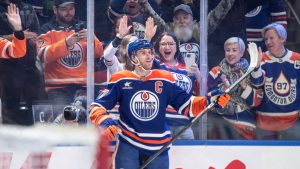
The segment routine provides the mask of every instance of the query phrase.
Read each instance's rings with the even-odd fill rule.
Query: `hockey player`
[[[6,15],[10,24],[13,26],[14,32],[12,39],[12,42],[2,38],[0,38],[0,57],[6,59],[14,58],[18,58],[23,57],[26,53],[26,41],[24,33],[22,30],[21,21],[19,13],[19,9],[17,8],[15,4],[10,4],[7,9],[7,11]]]
[[[300,54],[286,49],[284,45],[287,38],[287,33],[285,28],[280,24],[274,23],[268,25],[263,29],[262,34],[268,51],[262,55],[262,58],[259,57],[257,70],[251,74],[251,80],[254,85],[263,89],[264,93],[262,103],[257,109],[257,124],[260,129],[257,133],[259,139],[300,139],[299,130],[296,125],[299,118],[300,104]]]
[[[211,96],[222,93],[219,91],[215,92],[214,94],[206,97],[204,96],[194,97],[178,87],[175,83],[174,77],[168,71],[160,70],[151,70],[154,58],[153,52],[153,48],[150,41],[138,39],[128,44],[128,54],[132,62],[135,66],[133,71],[122,71],[112,75],[106,91],[99,95],[97,99],[90,105],[90,119],[94,125],[106,128],[111,139],[114,139],[117,134],[119,134],[119,139],[117,146],[115,160],[115,168],[138,168],[147,158],[158,150],[171,139],[171,134],[165,118],[165,111],[168,104],[176,109],[179,114],[183,114],[189,117],[195,117],[203,110],[210,101]],[[148,168],[153,169],[161,168],[162,169],[168,169],[169,165],[168,150],[161,154],[148,165]],[[120,104],[119,110],[120,116],[119,124],[122,132],[118,133],[118,128],[116,123],[107,112],[115,106],[117,102]],[[224,107],[228,103],[230,96],[226,94],[217,98],[217,105]]]

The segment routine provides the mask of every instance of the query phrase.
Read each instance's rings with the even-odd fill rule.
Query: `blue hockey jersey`
[[[281,58],[277,58],[272,56],[270,52],[266,52],[263,56],[261,65],[261,69],[252,73],[251,80],[253,84],[257,87],[263,88],[263,99],[261,105],[257,109],[257,122],[259,127],[266,130],[275,131],[280,131],[285,130],[293,126],[298,119],[299,116],[300,106],[300,54],[290,51],[288,51],[286,55]]]
[[[129,143],[136,147],[146,151],[153,151],[158,150],[171,139],[171,134],[168,126],[166,123],[165,111],[168,105],[170,105],[177,110],[179,114],[182,114],[188,117],[193,117],[199,114],[206,106],[206,97],[195,97],[178,87],[175,83],[174,78],[170,72],[162,70],[151,70],[151,73],[145,77],[140,77],[130,71],[123,71],[113,74],[108,85],[106,93],[96,99],[91,105],[90,116],[91,122],[97,125],[100,125],[99,117],[107,112],[105,111],[112,109],[118,102],[120,106],[119,107],[120,118],[119,122],[121,127],[120,139]]]
[[[196,80],[196,79],[194,75],[189,75],[185,68],[185,65],[181,63],[178,63],[178,64],[174,66],[170,66],[166,64],[162,63],[161,65],[161,69],[169,71],[173,76],[175,80],[177,86],[178,86],[185,91],[190,94],[193,94],[193,92],[195,88],[196,85],[197,87]],[[167,113],[166,116],[168,119],[168,124],[173,125],[183,125],[187,124],[190,120],[189,118],[183,115],[178,114],[176,110],[169,106],[167,109]]]
[[[263,49],[265,49],[265,45],[263,41],[262,32],[263,28],[267,25],[274,22],[281,24],[286,28],[287,26],[287,18],[285,8],[284,0],[273,0],[268,2],[261,6],[258,6],[254,9],[246,14],[246,24],[247,28],[246,29],[247,37],[247,41],[250,42],[254,42],[258,44],[256,45],[263,47]]]

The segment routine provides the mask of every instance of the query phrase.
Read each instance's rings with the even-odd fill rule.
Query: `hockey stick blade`
[[[170,146],[180,135],[193,125],[204,115],[212,108],[216,105],[216,101],[218,101],[216,100],[212,102],[209,105],[195,117],[185,126],[179,132],[173,136],[171,140],[167,143],[159,150],[154,154],[147,159],[140,167],[139,169],[143,169],[152,161]],[[245,74],[242,76],[235,82],[226,90],[225,89],[225,93],[229,93],[243,80],[252,72],[253,72],[255,68],[258,61],[258,52],[257,47],[255,43],[249,43],[248,46],[248,51],[250,55],[250,64]]]

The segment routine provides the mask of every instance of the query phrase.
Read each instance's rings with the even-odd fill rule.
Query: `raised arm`
[[[10,24],[13,26],[14,32],[13,36],[12,37],[12,42],[11,42],[6,39],[4,39],[0,38],[0,57],[3,58],[7,59],[14,58],[18,58],[23,57],[26,53],[26,41],[24,33],[22,30],[21,21],[19,13],[19,9],[17,8],[15,4],[10,4],[7,9],[7,11],[6,15]]]
[[[11,3],[7,8],[7,12],[6,15],[10,24],[13,26],[14,31],[22,31],[21,19],[19,14],[19,10],[17,6],[16,5]]]
[[[132,25],[128,25],[128,16],[124,15],[120,20],[119,26],[118,28],[118,32],[116,36],[113,40],[104,51],[104,55],[103,56],[105,60],[105,65],[106,65],[108,69],[110,74],[116,73],[116,72],[120,71],[121,64],[120,63],[116,55],[118,48],[121,43],[122,39],[127,35],[129,34],[130,30],[132,27]]]
[[[151,41],[151,39],[155,36],[157,29],[157,25],[155,25],[154,20],[152,17],[148,17],[146,22],[145,35],[145,39]]]

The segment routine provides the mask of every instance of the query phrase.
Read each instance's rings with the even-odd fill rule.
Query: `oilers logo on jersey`
[[[80,66],[82,64],[83,60],[83,52],[82,48],[79,43],[75,43],[73,47],[73,48],[70,49],[70,51],[69,55],[60,59],[61,63],[66,67],[71,68],[76,68]]]
[[[130,101],[130,109],[133,114],[134,117],[141,121],[149,121],[153,119],[157,116],[159,107],[159,102],[158,98],[153,92],[145,90],[141,91],[139,91],[135,93],[132,97]]]
[[[288,81],[282,72],[281,72],[279,76],[274,83],[272,82],[273,78],[266,78],[265,87],[265,91],[266,95],[270,101],[271,101],[275,104],[280,105],[288,105],[292,103],[296,100],[296,86],[297,80],[295,79],[291,79],[291,83],[288,82]]]
[[[183,74],[180,74],[172,72],[172,74],[176,82],[176,85],[180,87],[182,89],[188,93],[190,93],[190,92],[192,88],[192,83],[191,79],[187,76]]]
[[[182,43],[184,44],[180,44],[179,49],[180,49],[180,53],[181,53],[183,57],[186,57],[186,54],[189,53],[195,53],[196,56],[195,61],[197,64],[199,61],[199,59],[200,55],[199,57],[200,46],[196,43]]]

